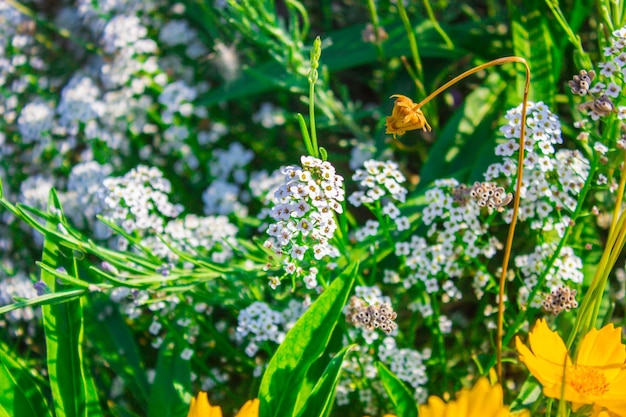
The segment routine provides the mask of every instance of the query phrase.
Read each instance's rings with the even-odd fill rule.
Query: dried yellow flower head
[[[409,130],[423,129],[425,131],[430,131],[431,128],[426,119],[418,104],[414,103],[411,99],[402,95],[396,94],[391,96],[391,98],[396,98],[391,116],[386,117],[386,133],[391,134],[395,137],[398,135],[404,135]]]

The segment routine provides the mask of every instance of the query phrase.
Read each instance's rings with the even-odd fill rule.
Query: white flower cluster
[[[158,168],[140,165],[122,177],[110,177],[104,180],[103,186],[99,191],[99,196],[105,208],[102,214],[104,218],[121,226],[127,233],[140,232],[151,232],[164,233],[164,217],[174,218],[178,216],[182,210],[182,206],[169,203],[168,194],[171,190],[171,185]]]
[[[201,217],[190,213],[182,219],[173,219],[166,224],[162,237],[168,244],[183,252],[209,258],[215,263],[224,263],[233,257],[233,248],[239,247],[235,238],[239,229],[229,221],[226,216],[213,216]],[[145,238],[142,243],[151,249],[153,254],[171,262],[178,262],[178,256],[157,236],[152,235]]]
[[[414,389],[413,396],[418,403],[425,403],[428,394],[425,386],[428,381],[425,363],[430,357],[430,350],[425,350],[421,353],[415,350],[397,347],[394,337],[385,337],[374,352],[372,346],[358,346],[342,364],[342,371],[337,388],[336,399],[336,404],[341,407],[352,403],[350,395],[358,391],[358,400],[364,407],[364,413],[372,415],[378,415],[388,407],[386,391],[380,382],[374,361],[381,361],[402,380],[408,384]]]
[[[248,182],[248,175],[245,167],[254,159],[254,154],[251,150],[247,149],[239,142],[234,142],[230,144],[228,149],[217,149],[213,152],[213,156],[209,166],[211,175],[215,177],[210,186],[203,192],[202,196],[205,214],[218,214],[222,215],[235,214],[238,216],[244,216],[248,214],[248,209],[245,204],[250,201],[250,194],[241,187]]]
[[[101,199],[98,197],[98,193],[105,179],[111,174],[112,168],[109,164],[101,165],[95,161],[81,162],[73,167],[68,179],[67,186],[67,191],[60,196],[62,200],[65,212],[72,221],[73,225],[80,228],[87,227],[92,227],[96,238],[105,238],[110,234],[101,222],[96,222],[96,215],[104,209]]]
[[[425,238],[414,234],[409,241],[395,243],[395,252],[397,256],[404,257],[404,263],[412,272],[402,280],[404,287],[409,288],[419,283],[429,295],[444,290],[443,302],[460,299],[462,294],[454,282],[454,278],[462,277],[467,266],[474,265],[479,255],[489,259],[494,256],[500,244],[496,238],[486,236],[486,226],[480,221],[481,208],[475,200],[469,199],[463,207],[454,202],[453,190],[460,185],[456,179],[442,179],[435,181],[435,186],[426,192],[427,205],[422,212],[422,222],[430,227]],[[479,298],[483,294],[478,292]]]
[[[30,279],[25,275],[20,273],[14,276],[6,276],[0,275],[0,306],[2,306],[14,303],[17,298],[27,299],[36,297],[38,294]],[[28,306],[14,310],[3,316],[10,322],[30,321],[36,318],[40,317],[40,310]]]
[[[405,180],[396,163],[392,161],[382,162],[371,159],[364,162],[364,169],[356,169],[352,179],[364,190],[356,191],[348,197],[348,201],[357,208],[363,204],[370,205],[377,204],[380,200],[382,213],[394,221],[397,231],[409,230],[410,224],[408,217],[402,216],[398,207],[394,204],[393,200],[402,202],[406,201],[407,189],[401,185]],[[371,236],[375,236],[380,225],[378,221],[368,220],[363,228],[358,229],[355,233],[355,239],[360,242]]]
[[[386,337],[380,346],[378,352],[378,357],[381,362],[385,363],[394,374],[400,379],[408,383],[414,390],[413,394],[415,399],[418,403],[422,403],[426,401],[427,397],[427,392],[424,387],[428,381],[425,363],[430,357],[430,351],[427,350],[421,353],[415,350],[406,348],[398,348],[394,337]]]
[[[208,54],[208,51],[200,39],[197,30],[189,25],[189,23],[185,20],[174,19],[162,26],[159,35],[159,41],[168,46],[174,46],[181,45],[185,46],[185,55],[194,61]]]
[[[382,162],[371,159],[364,162],[364,169],[357,169],[352,178],[362,188],[367,191],[356,191],[348,199],[350,203],[357,207],[363,204],[371,204],[385,197],[390,197],[395,200],[402,202],[406,201],[407,189],[400,185],[407,179],[399,170],[397,163],[390,161]]]
[[[43,137],[49,137],[53,126],[54,116],[54,107],[49,103],[38,98],[28,104],[22,109],[18,118],[18,129],[24,143],[28,143],[41,141]]]
[[[274,310],[265,302],[257,301],[241,311],[238,316],[238,323],[235,336],[238,343],[248,342],[245,350],[246,354],[251,357],[255,356],[264,342],[270,341],[276,344],[280,344],[283,341],[288,330],[291,329],[299,317],[302,316],[308,307],[308,303],[301,302],[292,298],[288,305],[282,312]]]
[[[304,275],[304,281],[309,290],[317,287],[317,267],[311,267],[305,272],[302,265],[320,260],[326,256],[335,257],[339,256],[339,252],[330,242],[337,227],[334,214],[344,212],[341,203],[344,199],[343,178],[336,174],[334,167],[328,162],[309,156],[302,156],[301,160],[302,166],[289,166],[282,169],[285,181],[274,194],[274,204],[270,215],[275,222],[269,225],[267,232],[270,237],[265,243],[265,247],[272,249],[277,256],[284,256],[283,267],[286,274]],[[278,285],[280,281],[274,279],[269,283],[273,286]]]
[[[63,126],[72,129],[76,129],[79,123],[84,123],[97,118],[104,113],[105,108],[104,104],[100,99],[101,91],[95,83],[90,77],[76,73],[64,87],[61,92],[61,96],[57,111],[60,116],[59,123]]]
[[[531,301],[528,299],[531,291],[535,288],[542,274],[546,270],[549,259],[553,257],[556,249],[556,244],[551,244],[545,243],[535,247],[534,252],[526,255],[520,255],[515,257],[515,266],[520,272],[523,278],[524,286],[520,288],[518,295],[519,302],[524,305],[530,302],[530,306],[537,308],[541,307],[542,301],[540,292],[543,291],[543,286]],[[566,286],[574,284],[582,284],[584,276],[582,270],[583,264],[581,259],[576,255],[571,247],[566,246],[561,249],[552,266],[546,273],[544,286],[551,291],[561,286]]]
[[[152,40],[147,38],[148,32],[147,28],[142,24],[138,16],[134,15],[124,15],[120,14],[112,18],[105,26],[102,35],[102,43],[104,51],[108,53],[114,53],[132,46],[137,52],[150,53],[155,51],[157,47],[156,43]]]
[[[564,208],[570,212],[576,209],[577,198],[589,174],[589,161],[577,150],[562,149],[556,150],[555,145],[563,143],[558,117],[549,110],[545,104],[528,102],[528,110],[526,135],[524,139],[525,151],[523,178],[520,194],[521,200],[519,214],[519,221],[529,220],[531,228],[545,230],[556,229],[561,237],[571,218],[558,211]],[[496,155],[503,157],[503,162],[490,165],[485,174],[486,180],[505,179],[509,189],[516,177],[521,123],[521,105],[507,112],[506,117],[508,123],[500,129],[507,140],[496,148]],[[511,222],[512,210],[505,212],[506,221]]]
[[[623,78],[626,73],[626,26],[612,32],[613,37],[609,46],[604,47],[603,54],[606,61],[598,63],[599,74],[603,81],[597,80],[591,85],[595,77],[595,71],[581,71],[580,76],[575,76],[573,82],[569,82],[573,92],[582,96],[590,95],[592,100],[580,105],[580,109],[587,110],[592,120],[597,120],[604,116],[616,112],[619,119],[626,119],[626,106],[615,106],[612,101],[620,96],[623,85]],[[583,81],[582,86],[580,81]]]

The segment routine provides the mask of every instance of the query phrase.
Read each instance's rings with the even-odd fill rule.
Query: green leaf
[[[231,83],[212,90],[199,99],[199,104],[207,106],[222,102],[236,100],[244,97],[266,93],[273,90],[282,90],[295,92],[301,94],[307,91],[306,76],[287,71],[284,63],[273,60],[242,68],[242,75]],[[484,35],[484,22],[478,21],[447,26],[443,25],[443,30],[458,42],[454,49],[450,49],[441,41],[441,37],[429,21],[425,19],[416,23],[415,32],[419,42],[420,57],[427,58],[458,60],[467,54],[467,49],[475,48],[481,52],[485,52],[484,43],[476,40]],[[363,24],[359,24],[329,32],[324,38],[332,39],[332,43],[324,48],[322,64],[330,73],[377,62],[380,54],[374,44],[362,41]],[[386,58],[397,57],[411,54],[410,48],[402,22],[398,19],[388,22],[384,25],[389,37],[382,45]],[[494,34],[489,34],[490,40],[494,40]],[[479,44],[483,48],[476,48]]]
[[[342,364],[345,357],[354,345],[350,345],[343,348],[340,352],[335,355],[326,368],[324,372],[314,388],[311,395],[307,399],[305,404],[298,412],[298,417],[327,417],[332,409],[333,405]]]
[[[538,401],[540,400],[541,394],[541,386],[532,376],[528,376],[526,380],[519,389],[517,398],[511,403],[511,410],[518,410],[530,407]]]
[[[296,415],[296,409],[300,395],[308,393],[308,386],[304,386],[307,392],[301,393],[308,371],[312,364],[320,358],[325,351],[335,327],[340,318],[353,286],[359,264],[353,264],[344,270],[341,274],[321,295],[288,333],[272,358],[263,376],[259,390],[260,407],[259,416],[264,417],[284,417]]]
[[[529,93],[529,100],[537,102],[542,101],[548,106],[552,108],[554,104],[556,82],[555,77],[555,69],[557,77],[559,68],[555,68],[552,53],[556,55],[556,61],[560,63],[561,53],[554,45],[547,22],[546,14],[538,9],[538,2],[543,6],[543,2],[534,1],[525,3],[525,7],[515,8],[511,11],[513,15],[512,24],[512,36],[515,55],[519,56],[527,60],[531,71],[531,89]],[[524,88],[525,77],[525,68],[521,65],[516,65],[517,73],[517,89],[520,99]],[[535,10],[526,12],[533,4],[535,5]]]
[[[39,385],[29,370],[27,365],[18,357],[10,351],[9,347],[0,342],[0,393],[0,417],[28,417],[32,416],[43,417],[53,417],[46,399],[40,389]]]
[[[107,363],[116,375],[120,376],[132,392],[134,397],[143,409],[147,408],[150,388],[146,377],[145,368],[136,343],[130,328],[116,308],[111,313],[98,320],[97,315],[110,305],[102,300],[92,300],[85,310],[85,315],[88,320],[85,327],[85,333],[94,345],[98,346],[99,354],[107,359]]]
[[[148,406],[147,417],[177,417],[186,416],[191,396],[191,374],[190,361],[182,359],[180,355],[182,351],[176,345],[176,341],[183,339],[170,338],[162,343],[159,352],[154,383],[152,384]]]
[[[45,305],[41,308],[46,339],[46,344],[48,371],[56,415],[60,417],[102,416],[94,384],[83,360],[82,340],[83,336],[83,314],[80,298],[64,303]],[[42,262],[56,268],[63,267],[71,274],[75,269],[72,251],[63,252],[55,242],[47,236],[43,246]],[[57,194],[51,189],[48,201],[48,213],[59,213],[63,219],[63,213]],[[61,289],[53,274],[42,270],[41,279],[53,293]],[[54,223],[49,219],[45,227],[50,228],[54,227]]]
[[[395,412],[398,417],[418,417],[418,412],[417,405],[415,400],[403,382],[394,374],[381,362],[375,364],[384,387],[391,401],[394,406]]]
[[[99,406],[94,384],[83,361],[82,341],[83,335],[83,318],[81,300],[77,299],[68,302],[41,306],[45,333],[48,371],[56,415],[60,417],[77,417],[102,415]],[[72,252],[64,253],[56,243],[47,236],[44,242],[42,258],[42,262],[55,268],[63,267],[71,274],[75,269]],[[48,204],[48,213],[59,213],[62,219],[62,209],[55,191],[51,189]],[[42,270],[41,279],[53,293],[61,289],[53,274]],[[50,220],[46,223],[46,228],[52,228],[56,225]]]

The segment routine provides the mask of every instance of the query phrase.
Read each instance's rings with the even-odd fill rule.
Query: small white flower
[[[410,222],[408,218],[409,217],[403,216],[395,219],[395,223],[398,231],[402,231],[407,230],[410,228]]]
[[[593,147],[595,151],[596,151],[602,155],[605,155],[608,151],[608,147],[600,142],[595,142]]]

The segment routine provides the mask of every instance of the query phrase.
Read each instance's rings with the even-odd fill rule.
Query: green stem
[[[429,19],[434,28],[440,35],[443,39],[449,49],[454,49],[454,45],[452,41],[442,28],[439,23],[435,16],[429,0],[423,0],[424,5]]]
[[[319,158],[319,152],[317,139],[316,135],[315,114],[315,108],[314,99],[315,95],[314,88],[315,83],[310,81],[309,86],[309,113],[310,123],[311,141],[312,147],[314,154],[312,155],[316,158]]]
[[[407,14],[402,1],[398,1],[397,4],[398,13],[403,23],[407,36],[416,72],[414,79],[416,85],[418,89],[418,95],[425,95],[422,80],[423,82],[423,70],[414,31]]]
[[[368,0],[368,10],[369,10],[376,41],[375,40],[374,44],[377,50],[378,57],[380,61],[385,61],[385,55],[384,50],[381,43],[378,38],[378,36],[380,25],[380,21],[377,12],[376,6],[374,0]]]

